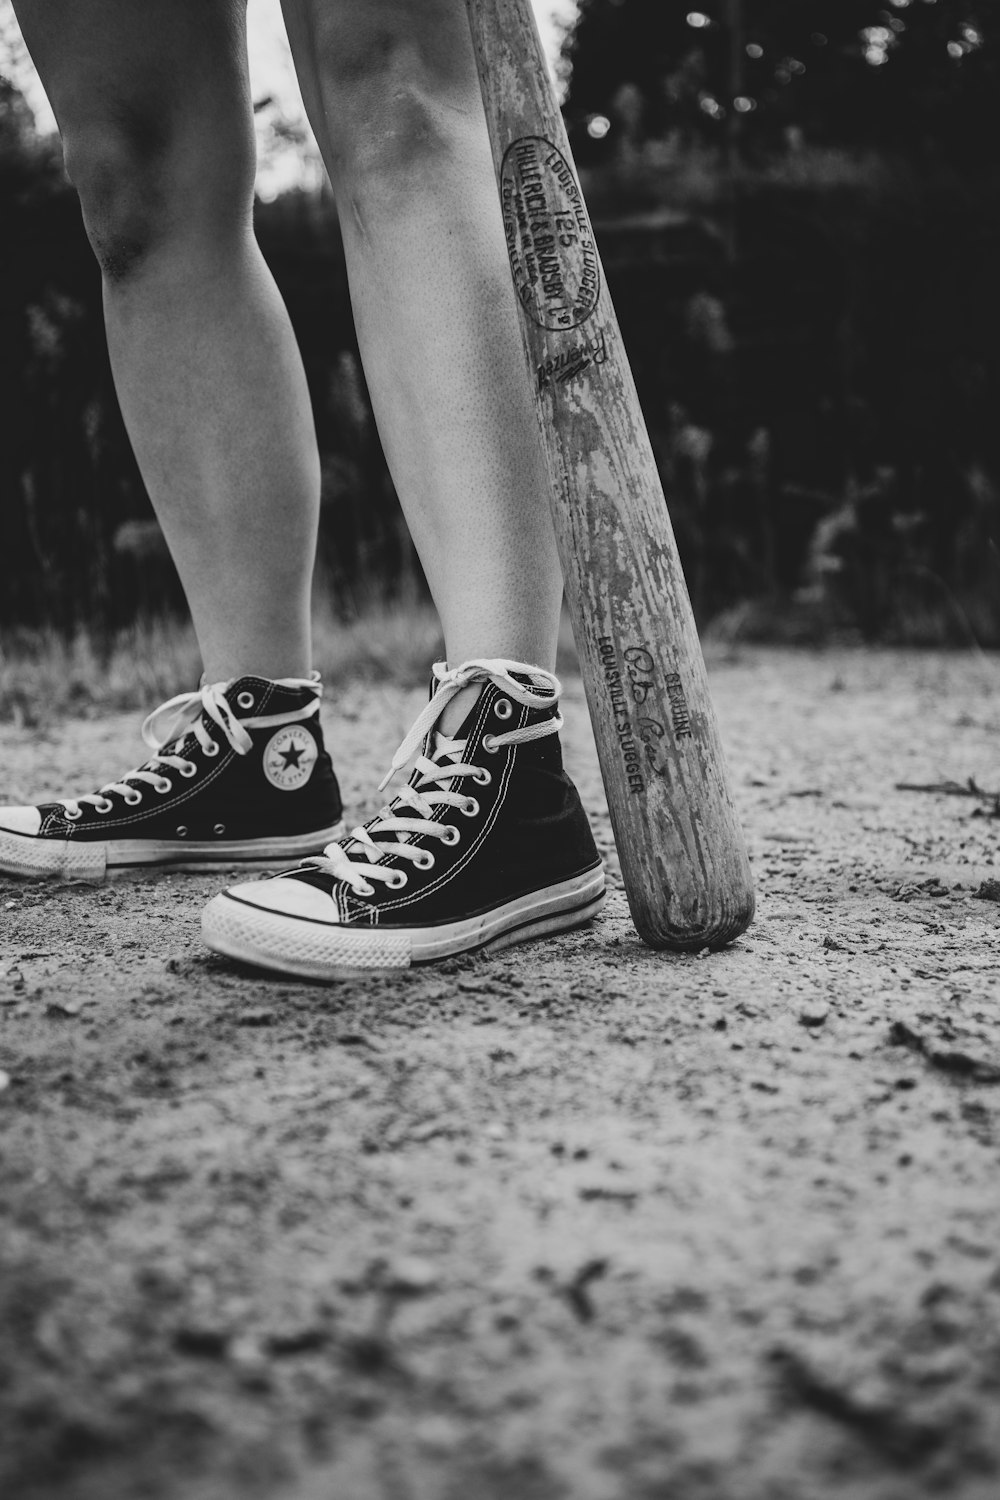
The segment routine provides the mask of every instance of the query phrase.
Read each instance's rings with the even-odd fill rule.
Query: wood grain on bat
[[[744,931],[753,914],[754,898],[747,853],[732,798],[703,659],[661,485],[603,270],[528,0],[466,0],[499,185],[500,202],[530,381],[552,480],[552,510],[571,615],[630,909],[639,933],[651,946],[684,949],[722,945]]]

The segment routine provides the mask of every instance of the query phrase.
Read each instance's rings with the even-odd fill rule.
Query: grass
[[[64,717],[149,706],[197,684],[202,667],[191,625],[167,619],[149,619],[110,636],[81,627],[70,637],[50,628],[10,630],[0,633],[0,722],[37,728]]]
[[[113,711],[148,711],[167,698],[195,689],[201,676],[201,661],[194,632],[188,620],[161,617],[142,620],[125,630],[105,636],[85,627],[66,637],[52,629],[15,629],[0,633],[0,722],[21,727],[42,727],[67,717],[87,717]],[[436,613],[427,601],[415,596],[398,602],[366,601],[354,617],[343,621],[321,604],[314,619],[314,661],[329,688],[359,680],[413,687],[427,681],[431,663],[444,657],[443,639]],[[560,635],[559,671],[570,674],[578,668],[569,622],[564,619]]]

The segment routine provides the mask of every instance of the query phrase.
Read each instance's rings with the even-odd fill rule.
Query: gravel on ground
[[[268,978],[206,954],[198,943],[200,909],[220,878],[182,876],[96,888],[0,880],[0,1493],[15,1500],[846,1500],[993,1500],[1000,1491],[1000,882],[1000,663],[975,655],[740,649],[713,663],[711,674],[759,889],[759,917],[745,937],[721,953],[675,957],[649,952],[634,935],[621,887],[580,683],[566,684],[566,749],[611,868],[611,900],[592,930],[421,971],[321,985]],[[130,715],[39,730],[0,728],[0,802],[91,790],[144,756]],[[349,804],[359,816],[380,803],[373,789],[423,699],[422,691],[354,686],[329,705],[328,726]]]

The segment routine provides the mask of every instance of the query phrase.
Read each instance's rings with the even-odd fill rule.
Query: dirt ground
[[[257,1500],[914,1500],[929,1495],[995,1500],[1000,1487],[1000,1023],[996,804],[987,797],[896,789],[896,783],[1000,785],[1000,662],[969,656],[740,650],[711,669],[759,888],[759,917],[745,939],[715,956],[673,958],[645,950],[633,933],[619,882],[593,930],[411,974],[323,986],[257,977],[199,949],[199,909],[220,880],[182,876],[100,889],[0,883],[0,1491],[9,1500]],[[89,789],[143,756],[128,716],[46,732],[0,730],[0,801]],[[329,727],[349,803],[359,814],[424,694],[357,687],[344,694]],[[581,687],[567,684],[567,753],[610,859],[610,836]]]

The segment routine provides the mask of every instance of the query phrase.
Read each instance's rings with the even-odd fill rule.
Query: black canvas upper
[[[487,682],[455,738],[466,741],[460,763],[490,771],[490,785],[480,785],[472,774],[453,778],[450,789],[476,800],[479,810],[470,816],[448,803],[438,804],[433,821],[458,828],[461,839],[451,847],[433,833],[412,835],[407,842],[434,854],[434,867],[423,871],[409,860],[389,855],[377,861],[370,851],[357,850],[360,862],[395,866],[407,873],[407,885],[398,891],[373,880],[374,894],[364,896],[317,863],[278,878],[301,880],[327,892],[338,907],[340,921],[354,924],[419,926],[450,920],[458,910],[469,916],[598,867],[601,861],[577,790],[563,769],[561,749],[557,732],[527,743],[499,746],[491,752],[482,742],[491,735],[501,735],[554,717],[552,705],[537,709],[512,701],[495,682]],[[437,786],[426,783],[418,768],[409,780],[433,806]],[[400,816],[413,817],[412,808],[400,806]],[[433,759],[431,735],[423,752]],[[377,816],[366,825],[370,829],[381,820]]]
[[[340,793],[317,714],[293,723],[294,736],[277,752],[272,743],[281,726],[247,729],[253,746],[246,754],[239,754],[205,712],[200,718],[218,754],[206,754],[192,728],[160,752],[179,754],[198,768],[190,779],[168,765],[155,770],[172,784],[169,792],[160,793],[149,782],[121,777],[123,783],[142,793],[142,801],[130,806],[118,791],[105,794],[113,809],[102,814],[91,802],[80,802],[80,816],[72,819],[61,802],[39,805],[42,821],[38,836],[63,840],[182,839],[194,841],[256,839],[304,834],[336,824],[343,814]],[[316,695],[305,688],[292,688],[255,676],[243,676],[229,685],[224,695],[238,720],[295,714],[316,701]],[[306,761],[313,757],[305,736],[315,741],[316,759],[305,783],[285,790],[266,775],[263,761],[270,747],[272,761],[280,766],[286,756],[294,773],[295,756],[307,745]]]

